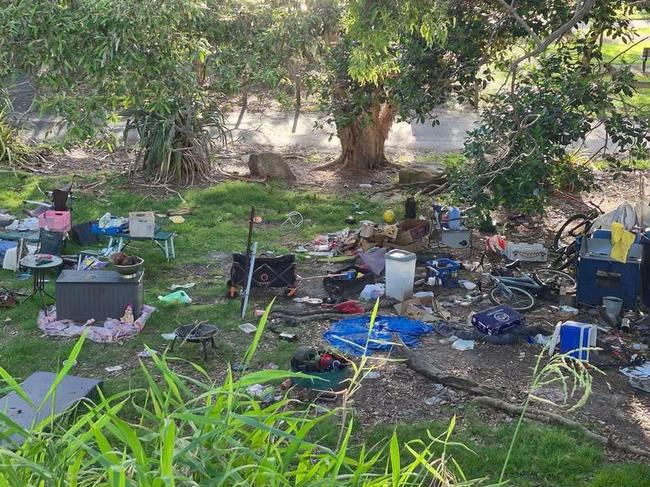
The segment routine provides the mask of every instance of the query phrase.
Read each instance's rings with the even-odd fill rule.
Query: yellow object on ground
[[[611,238],[612,248],[610,254],[611,258],[619,262],[626,263],[629,250],[635,239],[635,234],[625,230],[623,225],[619,222],[613,222],[611,229]]]
[[[171,221],[176,224],[179,224],[184,222],[186,220],[181,216],[179,215],[169,216],[170,221]]]
[[[396,220],[395,213],[391,210],[386,210],[383,215],[384,222],[390,225],[394,224]]]

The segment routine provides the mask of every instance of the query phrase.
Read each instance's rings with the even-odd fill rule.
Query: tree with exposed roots
[[[477,107],[479,90],[492,80],[495,69],[510,71],[512,84],[504,88],[514,93],[518,84],[518,75],[535,65],[535,60],[552,46],[556,47],[574,38],[583,39],[589,48],[579,50],[583,64],[594,67],[602,58],[599,40],[605,31],[629,37],[629,19],[634,3],[637,7],[643,2],[612,0],[448,0],[398,0],[392,1],[352,0],[347,2],[339,37],[328,58],[327,80],[322,93],[329,115],[327,122],[332,123],[341,142],[341,154],[335,161],[326,165],[362,169],[380,168],[387,163],[384,146],[392,124],[397,120],[438,124],[435,110],[451,99]],[[533,109],[543,112],[546,107],[541,103]],[[583,98],[577,104],[589,105],[589,98]],[[486,99],[488,107],[494,99]],[[511,109],[502,104],[504,110]]]

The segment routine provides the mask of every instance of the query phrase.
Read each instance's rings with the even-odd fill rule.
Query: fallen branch
[[[498,394],[497,391],[483,386],[473,381],[448,374],[447,372],[439,368],[431,362],[423,355],[413,351],[404,346],[400,347],[394,347],[398,356],[403,356],[406,360],[406,365],[411,369],[429,379],[446,386],[467,391],[478,396],[494,396]]]
[[[371,195],[375,195],[380,193],[416,187],[420,187],[430,185],[432,181],[424,181],[408,183],[399,183],[393,184],[385,188],[382,188],[371,192]]]
[[[524,414],[525,417],[549,424],[553,424],[579,430],[587,437],[605,446],[618,449],[636,455],[650,457],[650,451],[634,447],[616,440],[611,437],[607,437],[593,432],[574,420],[569,419],[552,412],[528,408]],[[523,411],[523,407],[492,397],[481,396],[474,399],[472,402],[477,404],[486,405],[514,415],[520,415]]]
[[[222,175],[232,179],[240,180],[241,181],[261,184],[267,187],[267,179],[262,179],[260,180],[249,177],[236,174],[229,173],[221,168],[220,164],[217,164],[217,172]]]

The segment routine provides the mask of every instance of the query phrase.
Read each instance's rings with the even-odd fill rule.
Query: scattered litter
[[[290,225],[296,228],[300,227],[303,223],[304,219],[301,213],[297,211],[292,211],[286,215],[286,218],[280,226]]]
[[[365,312],[365,309],[360,305],[358,301],[348,300],[337,304],[334,307],[335,310],[346,314],[361,314]]]
[[[278,370],[279,368],[280,367],[276,364],[271,362],[264,366],[264,369],[267,370]]]
[[[473,350],[475,345],[475,341],[473,340],[456,339],[452,344],[452,348],[453,348],[460,351]]]
[[[239,324],[239,329],[244,332],[244,333],[249,334],[253,333],[257,331],[257,327],[254,324],[250,323],[244,323],[240,325]]]
[[[629,383],[631,387],[650,393],[650,362],[647,362],[641,365],[619,369],[622,373],[629,378]]]
[[[162,333],[161,336],[164,340],[171,341],[173,341],[176,337],[175,333]]]
[[[279,334],[280,339],[282,339],[288,341],[293,341],[297,338],[297,334],[293,333],[285,332],[283,332]]]
[[[265,314],[265,310],[260,309],[256,309],[255,311],[254,309],[254,317],[261,317]]]
[[[381,377],[381,375],[379,372],[375,371],[368,371],[363,377],[363,379],[368,379],[372,380],[373,379],[377,379]]]
[[[297,253],[306,253],[308,252],[307,248],[303,245],[299,245],[294,248],[294,252]]]
[[[529,343],[534,344],[540,345],[543,347],[549,346],[550,345],[552,341],[552,337],[551,335],[547,336],[540,334],[538,334],[533,337],[529,337]]]
[[[273,397],[274,388],[270,386],[265,386],[261,384],[253,384],[246,389],[247,393],[251,396],[259,399],[265,402],[269,402]]]
[[[136,354],[141,358],[150,358],[158,353],[154,350],[150,349],[146,349]]]
[[[185,222],[185,220],[182,216],[178,215],[174,215],[169,217],[169,220],[176,224],[180,224]]]
[[[382,297],[385,293],[385,288],[383,284],[367,284],[363,289],[360,294],[360,299],[363,301],[368,301],[375,300],[380,297]]]
[[[240,372],[246,370],[246,368],[245,364],[235,362],[231,364],[231,369],[234,371]]]
[[[525,243],[517,243],[507,242],[506,247],[504,252],[506,257],[507,258],[512,261],[535,262],[546,262],[548,259],[548,250],[540,243],[531,244]]]
[[[461,285],[461,286],[467,290],[472,290],[476,289],[477,285],[469,280],[462,279],[457,282]]]
[[[315,305],[319,305],[323,303],[323,300],[319,298],[312,298],[308,296],[304,297],[294,298],[293,301],[297,303],[301,303]]]
[[[567,305],[563,305],[559,307],[560,311],[564,314],[575,316],[580,312],[577,308]]]
[[[178,290],[180,291],[175,291],[164,296],[158,296],[159,300],[168,304],[191,304],[192,300],[186,292],[182,290]]]
[[[359,184],[360,189],[361,188],[364,188],[369,189],[367,188],[372,188],[372,184],[364,183],[363,183]]]
[[[197,284],[194,282],[189,282],[191,283],[181,284],[173,284],[168,288],[173,291],[174,291],[178,289],[188,289],[192,288]]]
[[[111,366],[105,367],[105,371],[109,373],[115,373],[123,370],[123,366],[119,365],[115,366]]]

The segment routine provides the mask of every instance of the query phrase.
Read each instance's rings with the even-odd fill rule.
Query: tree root
[[[406,358],[406,365],[416,372],[438,383],[458,389],[464,390],[479,396],[494,396],[498,394],[497,391],[480,385],[473,381],[455,376],[449,374],[432,363],[421,354],[414,352],[404,346],[396,348],[397,355]]]
[[[489,388],[484,387],[472,381],[447,374],[421,355],[404,347],[399,347],[398,354],[405,357],[407,366],[416,372],[438,383],[454,388],[464,390],[477,395],[472,401],[473,403],[492,407],[513,415],[519,415],[524,411],[523,406],[510,403],[497,398],[498,392]],[[619,441],[611,437],[606,437],[589,430],[578,422],[564,417],[559,414],[529,407],[524,414],[526,418],[549,424],[562,426],[581,431],[588,438],[609,448],[617,449],[638,456],[650,457],[650,451],[638,448]]]
[[[268,187],[267,179],[261,179],[261,180],[235,174],[229,173],[225,171],[221,168],[220,164],[217,164],[217,172],[222,175],[228,178],[242,181],[261,184]]]
[[[552,412],[528,408],[525,413],[525,417],[549,424],[557,425],[579,430],[587,437],[607,447],[618,449],[634,455],[650,457],[650,451],[638,448],[619,441],[611,437],[607,437],[593,432],[574,420],[569,419]],[[521,414],[523,410],[522,406],[509,403],[493,397],[480,396],[471,401],[477,404],[486,405],[514,415]]]
[[[449,188],[449,185],[446,181],[444,184],[433,184],[429,185],[418,191],[415,195],[416,197],[422,195],[436,195],[441,193],[445,191]]]

